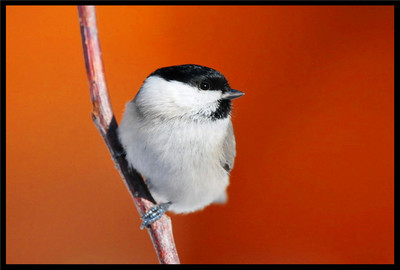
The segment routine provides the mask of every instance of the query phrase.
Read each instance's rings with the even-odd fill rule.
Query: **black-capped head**
[[[221,73],[214,69],[203,66],[191,64],[181,65],[159,68],[148,76],[135,100],[140,100],[143,105],[153,105],[164,106],[165,114],[181,114],[190,115],[195,118],[205,117],[214,120],[227,118],[231,110],[231,100],[242,96],[244,93],[237,90],[231,89],[227,80]],[[163,109],[157,108],[161,111]]]
[[[172,81],[173,80],[182,82],[199,88],[199,90],[217,90],[226,91],[230,89],[228,82],[224,76],[218,71],[208,67],[198,65],[189,64],[185,65],[172,66],[161,68],[157,70],[150,75],[157,75],[164,79],[168,81]]]

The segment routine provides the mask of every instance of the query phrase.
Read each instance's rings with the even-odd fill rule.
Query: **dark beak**
[[[232,100],[240,97],[244,95],[244,93],[240,91],[233,89],[228,89],[230,90],[223,94],[223,96],[224,99],[228,99]]]

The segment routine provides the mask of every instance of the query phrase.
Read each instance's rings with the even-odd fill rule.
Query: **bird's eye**
[[[210,84],[207,82],[201,82],[200,85],[200,89],[202,90],[206,90],[210,89]]]

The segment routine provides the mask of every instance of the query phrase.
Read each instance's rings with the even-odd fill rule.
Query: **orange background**
[[[233,120],[237,139],[237,157],[229,189],[229,203],[223,206],[211,206],[200,212],[186,215],[171,215],[176,243],[182,263],[394,263],[394,8],[390,6],[209,6],[118,7],[100,6],[97,10],[98,23],[107,80],[114,112],[119,123],[126,102],[132,99],[146,76],[159,67],[178,64],[192,63],[206,65],[221,71],[228,79],[232,87],[243,91],[247,94],[234,102]],[[6,11],[6,178],[6,263],[158,263],[147,232],[139,230],[140,221],[132,200],[112,162],[107,149],[90,117],[91,106],[81,44],[76,6],[56,7],[39,6],[35,7],[7,6]]]

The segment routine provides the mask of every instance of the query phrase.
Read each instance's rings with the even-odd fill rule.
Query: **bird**
[[[232,100],[244,96],[243,92],[231,88],[226,78],[219,71],[205,66],[192,64],[186,64],[159,68],[150,74],[145,80],[134,98],[126,104],[122,119],[118,131],[118,135],[124,150],[128,164],[142,175],[149,190],[157,204],[148,210],[142,217],[141,229],[148,227],[160,218],[165,212],[170,211],[177,214],[198,211],[213,203],[219,204],[227,202],[227,189],[236,154],[236,142],[231,118],[232,106]]]

